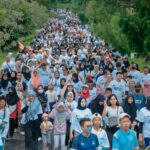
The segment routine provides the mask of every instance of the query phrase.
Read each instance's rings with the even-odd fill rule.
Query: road
[[[6,145],[5,150],[25,150],[24,140],[24,136],[20,135],[19,133],[15,133],[14,137],[12,138],[14,139],[10,139],[6,141]],[[39,144],[39,150],[42,150],[42,145],[40,141]]]

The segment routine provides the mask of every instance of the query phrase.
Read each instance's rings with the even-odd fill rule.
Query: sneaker
[[[42,138],[40,137],[39,136],[38,141],[42,141]]]
[[[14,131],[15,133],[18,132],[18,129],[15,129]]]
[[[20,133],[21,135],[25,135],[25,132],[21,131]]]

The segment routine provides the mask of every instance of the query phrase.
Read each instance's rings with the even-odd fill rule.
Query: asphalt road
[[[15,133],[14,137],[12,138],[14,139],[10,139],[6,141],[6,143],[5,150],[25,150],[24,140],[24,136],[20,135],[19,133]],[[39,142],[39,150],[42,150],[42,144],[43,143]],[[49,150],[53,150],[52,147],[52,145]],[[142,148],[140,148],[140,150],[145,150]]]
[[[6,141],[6,143],[5,150],[25,150],[24,136],[20,135],[19,133],[15,133],[14,137],[12,138],[14,139],[10,139]],[[39,150],[42,150],[42,145],[40,141],[39,144]],[[51,148],[50,150],[52,150]]]

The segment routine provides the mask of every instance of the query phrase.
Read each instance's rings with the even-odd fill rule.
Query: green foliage
[[[3,0],[1,1],[0,2],[0,49],[3,51],[8,51],[13,49],[17,46],[19,38],[30,35],[35,29],[39,28],[45,23],[46,23],[48,16],[47,10],[44,6],[40,6],[37,2],[33,1],[19,0],[12,0],[14,1],[7,0]]]
[[[71,7],[70,7],[74,12],[78,14],[80,18],[83,23],[87,23],[88,22],[92,31],[98,36],[100,36],[104,38],[106,42],[107,42],[113,45],[113,47],[117,48],[123,52],[124,53],[130,53],[131,51],[135,51],[141,53],[149,53],[150,51],[150,0],[104,0],[72,0],[71,3]]]

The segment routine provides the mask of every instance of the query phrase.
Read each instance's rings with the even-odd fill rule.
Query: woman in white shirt
[[[108,105],[105,105],[104,110],[102,115],[103,117],[107,117],[107,125],[106,129],[108,136],[111,147],[112,146],[112,142],[113,134],[118,130],[119,124],[119,116],[122,112],[123,114],[123,108],[120,106],[119,105],[117,98],[115,94],[112,94],[109,98],[107,102]]]
[[[76,109],[74,109],[71,115],[71,119],[70,120],[71,124],[70,135],[70,139],[71,141],[73,137],[76,136],[77,136],[81,133],[82,133],[81,127],[80,124],[80,120],[83,118],[90,118],[90,119],[92,118],[92,114],[89,108],[86,108],[86,99],[82,97],[81,96],[78,100],[78,104]]]

